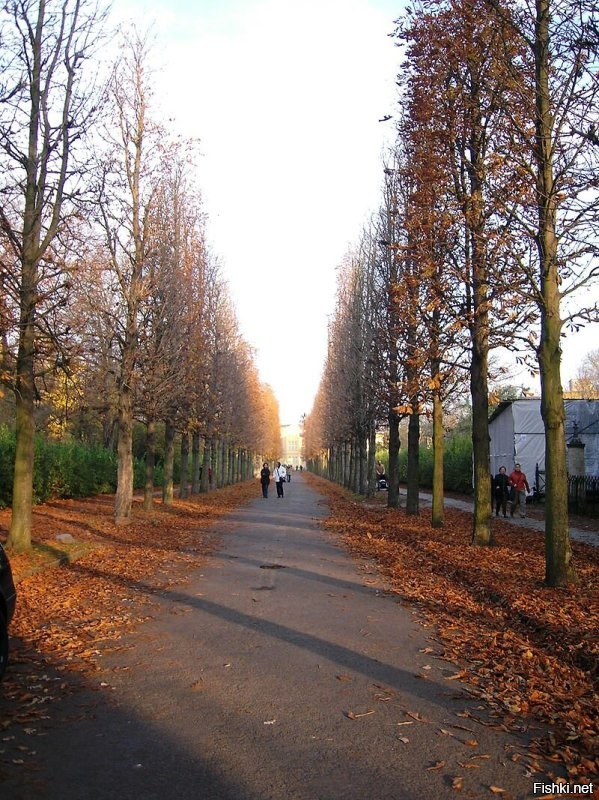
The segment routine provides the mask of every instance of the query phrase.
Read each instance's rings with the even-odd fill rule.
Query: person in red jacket
[[[526,498],[527,494],[530,490],[526,475],[521,470],[520,464],[516,463],[514,469],[509,477],[509,481],[511,489],[511,508],[510,513],[513,518],[516,508],[520,509],[519,514],[522,519],[526,516]]]

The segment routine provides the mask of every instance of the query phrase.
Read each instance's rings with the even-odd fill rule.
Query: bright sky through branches
[[[364,224],[381,203],[382,157],[393,136],[393,122],[378,122],[384,115],[394,113],[397,98],[395,80],[400,64],[400,52],[389,36],[405,0],[143,0],[114,0],[113,19],[135,22],[140,31],[150,29],[155,39],[154,60],[163,67],[156,75],[157,99],[177,132],[200,140],[199,182],[209,217],[207,228],[213,251],[219,255],[231,289],[243,335],[254,348],[261,379],[271,385],[280,403],[281,422],[296,422],[302,413],[310,411],[321,373],[327,347],[327,322],[335,307],[336,269],[350,245],[358,240]],[[572,378],[587,352],[599,346],[591,331],[567,337],[564,347],[563,380]],[[538,381],[514,369],[508,381],[538,389]]]
[[[399,65],[399,51],[389,36],[404,0],[244,0],[117,0],[113,7],[118,19],[133,20],[142,31],[153,23],[154,59],[164,67],[157,77],[157,98],[182,134],[200,139],[199,181],[208,214],[208,236],[229,281],[243,335],[255,348],[260,377],[272,386],[280,402],[282,422],[295,422],[311,409],[326,353],[328,316],[333,312],[337,267],[348,248],[359,236],[364,223],[381,202],[382,160],[386,139],[392,139],[392,124],[377,121],[392,111],[396,98],[395,79]]]

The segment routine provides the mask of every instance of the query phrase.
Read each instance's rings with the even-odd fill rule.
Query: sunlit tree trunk
[[[490,444],[488,424],[489,406],[488,400],[489,340],[489,273],[485,248],[485,227],[483,205],[483,194],[481,178],[481,145],[482,131],[479,117],[472,125],[470,150],[472,162],[469,169],[471,190],[467,209],[468,235],[471,257],[471,351],[470,390],[472,402],[472,420],[474,507],[472,541],[478,545],[490,545],[492,541],[491,518],[492,510],[490,486]]]
[[[564,426],[565,414],[561,376],[561,358],[560,339],[562,324],[560,309],[558,243],[556,232],[557,199],[554,187],[553,162],[554,132],[549,86],[550,74],[549,52],[550,48],[549,28],[551,9],[551,0],[536,0],[535,55],[537,194],[539,223],[538,240],[541,291],[543,300],[541,308],[541,336],[538,353],[541,383],[541,410],[545,431],[546,501],[545,523],[546,583],[551,586],[566,586],[577,582],[577,577],[572,561],[572,554],[569,536],[566,452]]]
[[[120,390],[118,416],[117,464],[117,488],[115,498],[115,521],[117,525],[127,525],[130,521],[133,491],[133,468],[132,437],[133,425],[132,394],[130,389],[125,386]]]

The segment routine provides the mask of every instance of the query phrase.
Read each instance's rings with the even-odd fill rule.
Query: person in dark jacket
[[[268,490],[270,482],[270,470],[268,466],[267,462],[263,462],[263,467],[260,473],[260,480],[262,488],[263,498],[268,499]]]
[[[493,490],[495,505],[495,513],[498,517],[500,508],[502,509],[503,517],[507,517],[507,502],[509,498],[509,479],[506,471],[506,467],[501,465],[498,472],[494,477],[493,482]]]

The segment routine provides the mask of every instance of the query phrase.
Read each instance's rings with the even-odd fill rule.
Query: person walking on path
[[[283,484],[284,484],[286,477],[286,471],[285,467],[281,465],[281,462],[277,462],[273,475],[276,483],[277,495],[278,498],[283,498],[284,494]]]
[[[506,467],[502,465],[493,480],[493,490],[495,505],[495,510],[496,516],[499,516],[500,507],[504,518],[507,516],[507,503],[509,495],[509,479],[507,475]]]
[[[268,499],[268,490],[270,482],[270,470],[266,461],[265,463],[264,461],[262,469],[260,473],[260,481],[262,488],[263,499]]]
[[[510,514],[513,518],[516,508],[519,508],[519,514],[520,518],[525,518],[526,514],[526,495],[530,490],[526,475],[521,470],[520,464],[516,463],[513,471],[509,477],[509,481],[511,488],[511,495],[512,493]]]

